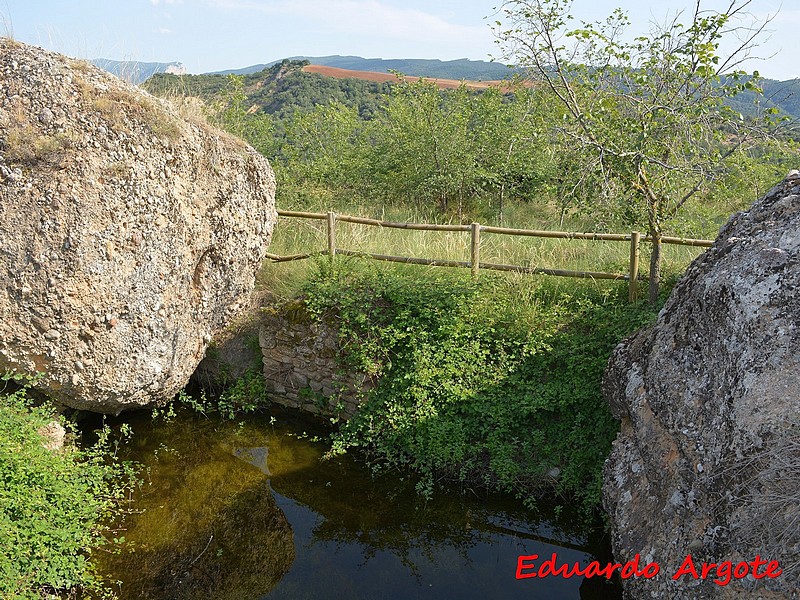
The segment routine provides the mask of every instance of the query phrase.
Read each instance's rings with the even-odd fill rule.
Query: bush
[[[655,318],[655,312],[644,305],[628,305],[611,291],[584,284],[560,286],[530,278],[482,275],[477,281],[462,273],[418,270],[409,278],[402,271],[360,265],[354,268],[321,269],[306,286],[307,306],[317,318],[333,320],[339,329],[343,366],[373,374],[378,380],[359,413],[335,434],[334,451],[362,448],[378,468],[412,469],[422,475],[418,488],[428,494],[440,479],[512,492],[532,506],[537,496],[554,489],[563,496],[575,500],[589,513],[599,504],[603,464],[618,427],[602,397],[599,384],[612,348],[626,335]]]
[[[38,430],[55,420],[52,409],[46,406],[34,406],[26,396],[26,390],[8,391],[10,377],[4,376],[5,389],[0,396],[0,521],[3,540],[0,550],[0,597],[18,600],[40,598],[47,593],[87,589],[102,594],[102,585],[91,568],[91,552],[109,542],[107,523],[117,508],[125,488],[120,477],[125,468],[104,461],[105,450],[102,444],[83,452],[69,447],[59,450],[48,450],[43,446],[44,439]]]

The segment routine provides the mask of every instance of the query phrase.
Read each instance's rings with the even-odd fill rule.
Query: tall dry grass
[[[480,258],[481,262],[578,271],[597,271],[623,274],[628,272],[630,247],[628,242],[599,241],[524,237],[482,232]],[[336,221],[336,247],[350,251],[420,258],[465,261],[470,261],[470,233],[464,232],[417,231],[386,228]],[[327,221],[289,217],[279,217],[270,249],[271,253],[281,255],[321,252],[327,249]],[[298,292],[309,271],[314,265],[314,259],[284,263],[266,263],[259,276],[261,286],[282,297],[290,297]],[[703,249],[684,246],[664,245],[664,271],[668,279],[683,271]],[[394,208],[375,210],[353,207],[347,214],[399,222],[433,222],[430,218],[409,209]],[[513,226],[549,230],[558,230],[558,220],[533,223],[526,219],[526,224]],[[643,241],[640,246],[641,255],[640,272],[646,276],[651,246]],[[582,232],[586,230],[584,224],[572,220],[563,229]],[[405,269],[447,268],[406,265]],[[625,282],[612,282],[609,284],[627,289]],[[525,277],[553,278],[549,275],[521,275]],[[398,267],[385,262],[386,269]],[[349,260],[341,255],[335,260]]]

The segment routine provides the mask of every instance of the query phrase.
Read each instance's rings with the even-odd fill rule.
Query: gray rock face
[[[0,368],[43,374],[36,387],[68,406],[105,412],[116,412],[166,400],[183,387],[201,359],[211,338],[234,318],[254,285],[254,275],[265,254],[276,218],[274,203],[275,179],[267,160],[246,145],[198,119],[184,118],[172,107],[88,64],[5,39],[0,39],[0,228]]]
[[[800,556],[800,173],[794,172],[746,212],[735,215],[721,232],[713,247],[693,263],[672,293],[653,328],[640,331],[615,349],[604,379],[604,395],[622,426],[605,471],[604,503],[612,519],[614,553],[621,563],[639,553],[644,561],[659,563],[661,573],[653,579],[633,578],[625,581],[625,590],[631,598],[791,598],[798,588]],[[674,582],[671,578],[689,554],[699,571],[703,562],[752,561],[757,557],[780,561],[781,577],[756,580],[751,576],[719,586],[726,577],[714,567],[704,580],[687,575]]]

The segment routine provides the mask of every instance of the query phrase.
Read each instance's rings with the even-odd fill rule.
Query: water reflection
[[[271,425],[268,417],[249,419],[243,424],[220,423],[185,413],[172,422],[153,425],[147,417],[133,419],[135,433],[129,456],[147,465],[149,477],[134,504],[145,512],[128,519],[126,537],[133,542],[127,552],[102,563],[100,568],[122,582],[121,598],[189,599],[194,598],[235,598],[243,600],[370,598],[516,598],[590,599],[620,598],[618,590],[598,580],[550,578],[515,580],[517,556],[535,554],[548,558],[555,551],[561,562],[609,560],[597,538],[571,526],[568,519],[536,522],[514,502],[441,493],[428,503],[415,494],[413,482],[387,476],[373,478],[368,470],[347,457],[321,462],[325,445],[310,442],[302,433],[320,433],[290,413],[280,412]]]
[[[124,553],[114,556],[100,556],[100,568],[113,579],[121,581],[120,596],[124,599],[233,599],[258,598],[269,592],[289,569],[295,556],[292,530],[284,514],[276,504],[267,479],[258,469],[242,468],[242,462],[220,445],[220,438],[209,422],[181,418],[171,423],[154,427],[145,420],[135,419],[135,434],[129,452],[131,458],[146,465],[145,482],[135,499],[134,507],[137,513],[128,517],[122,525],[128,543]]]
[[[262,447],[248,448],[234,448],[233,452],[234,456],[254,466],[267,476],[270,476],[267,459],[269,454],[269,448],[261,446]]]

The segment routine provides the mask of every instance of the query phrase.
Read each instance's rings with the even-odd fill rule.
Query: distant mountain
[[[204,73],[200,75],[249,75],[260,72],[273,66],[280,63],[282,61],[272,61],[274,62],[253,65],[238,69],[233,69]]]
[[[260,110],[281,120],[288,120],[294,112],[312,112],[317,106],[337,102],[356,109],[363,118],[370,118],[384,105],[391,88],[389,83],[350,78],[342,79],[304,71],[308,62],[286,60],[256,72],[242,75],[242,89],[246,98],[245,102],[251,111]],[[180,76],[158,73],[141,86],[151,93],[164,96],[193,96],[201,98],[210,105],[226,97],[231,88],[227,76],[220,74],[186,75]]]
[[[759,81],[764,93],[763,108],[775,107],[795,119],[800,119],[800,79],[781,81],[766,79]],[[753,103],[755,97],[754,93],[747,91],[728,102],[730,106],[739,110],[744,114],[754,114]]]
[[[109,59],[100,58],[90,61],[95,65],[115,75],[120,78],[136,85],[139,85],[157,73],[167,73],[181,75],[186,72],[184,67],[181,62],[160,63],[156,62],[150,63],[135,61],[118,61]]]
[[[423,77],[475,81],[504,79],[512,75],[512,69],[500,63],[462,59],[447,61],[435,59],[367,59],[362,57],[333,55],[321,57],[297,56],[287,59],[293,61],[308,61],[310,64],[359,71],[368,71],[384,73],[398,71],[406,75]],[[254,65],[240,69],[215,72],[209,74],[227,74],[246,75],[258,72],[282,62],[278,60],[270,63]]]

